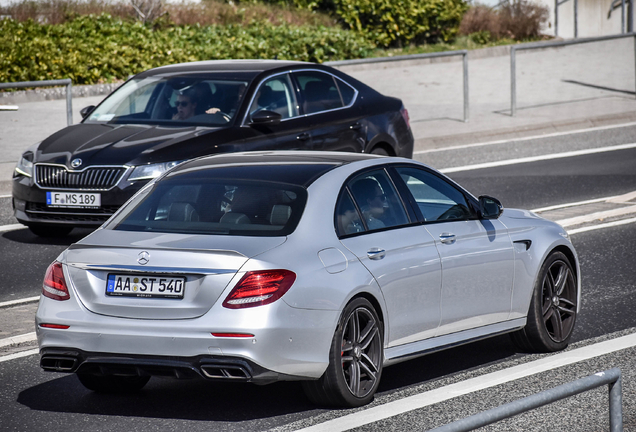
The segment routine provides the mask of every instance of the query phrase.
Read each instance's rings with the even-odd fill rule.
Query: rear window
[[[285,236],[294,231],[302,214],[306,201],[307,193],[303,187],[284,183],[231,178],[227,179],[207,177],[204,172],[200,173],[169,177],[155,184],[148,192],[140,194],[123,209],[107,227],[115,230],[216,235],[258,236]]]

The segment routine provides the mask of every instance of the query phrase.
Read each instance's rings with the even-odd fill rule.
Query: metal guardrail
[[[636,32],[632,33],[579,39],[568,41],[531,43],[511,46],[510,55],[511,87],[511,115],[512,117],[516,116],[517,105],[516,90],[516,51],[535,49],[560,47],[578,44],[590,43],[630,37],[634,37],[634,44],[635,48],[634,53],[636,65]],[[635,75],[635,84],[636,82],[636,73]]]
[[[463,64],[463,122],[469,122],[469,92],[468,69],[468,50],[457,50],[455,51],[447,51],[435,53],[418,54],[389,57],[384,57],[368,59],[361,59],[337,61],[325,62],[326,65],[333,66],[341,66],[389,62],[435,58],[448,57],[461,55]]]
[[[428,432],[463,432],[470,431],[548,404],[601,386],[608,385],[609,389],[609,406],[610,432],[623,432],[622,409],[622,382],[620,369],[615,368],[568,383],[559,386],[500,406],[434,429]]]
[[[73,124],[72,109],[72,79],[62,79],[60,80],[54,80],[36,81],[22,82],[0,83],[0,89],[17,88],[43,87],[58,86],[66,86],[66,100],[67,122],[69,126]]]

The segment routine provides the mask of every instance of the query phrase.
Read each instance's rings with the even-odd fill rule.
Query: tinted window
[[[364,224],[363,224],[359,213],[350,197],[349,191],[345,188],[339,199],[336,208],[336,218],[335,216],[336,231],[339,236],[347,235],[365,231]]]
[[[276,236],[287,235],[295,229],[304,208],[306,197],[306,190],[300,187],[286,184],[257,181],[211,178],[202,173],[198,175],[184,175],[165,179],[157,183],[149,193],[140,195],[137,200],[130,203],[124,210],[108,227],[116,230],[200,234],[263,236]]]
[[[334,77],[328,74],[314,71],[303,71],[301,72],[295,72],[294,75],[299,84],[302,98],[303,110],[305,114],[309,114],[343,107],[344,104]]]
[[[281,114],[283,119],[298,116],[298,108],[297,104],[289,76],[286,74],[271,78],[263,83],[259,88],[253,101],[249,111],[250,115],[262,110],[272,111]]]
[[[415,168],[399,167],[397,170],[403,180],[414,198],[423,217],[427,221],[467,219],[473,216],[468,202],[464,194],[452,185],[427,171]]]
[[[336,78],[336,82],[338,86],[344,105],[347,106],[352,103],[355,95],[355,91],[352,87],[340,80]]]
[[[361,211],[365,227],[369,230],[382,229],[382,228],[403,225],[409,223],[409,221],[401,201],[386,173],[383,169],[363,174],[351,180],[348,185],[358,207]]]

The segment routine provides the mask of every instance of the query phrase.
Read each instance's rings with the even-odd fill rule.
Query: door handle
[[[310,138],[310,134],[308,133],[303,133],[297,136],[297,140],[305,141],[309,139]]]
[[[367,251],[367,256],[372,260],[379,260],[384,258],[386,254],[386,253],[384,249],[376,248],[372,248]]]
[[[451,244],[455,243],[456,239],[456,237],[454,234],[450,233],[441,233],[439,237],[441,242],[444,244]]]
[[[350,124],[350,129],[354,130],[358,130],[361,129],[362,125],[358,122],[355,123],[351,125]]]

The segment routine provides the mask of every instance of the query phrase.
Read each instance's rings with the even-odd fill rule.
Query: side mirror
[[[85,107],[79,111],[83,119],[87,117],[95,108],[95,106],[91,105],[89,106]]]
[[[482,219],[497,219],[503,212],[503,206],[500,201],[495,198],[488,196],[480,196],[479,199],[480,215]]]
[[[251,125],[275,125],[279,124],[282,118],[282,115],[276,112],[266,110],[258,111],[251,116]]]

